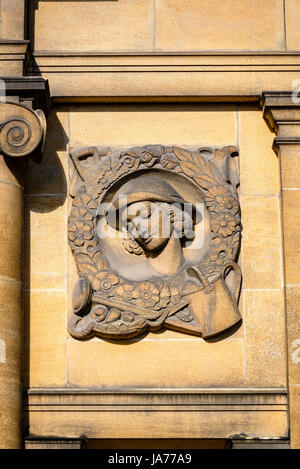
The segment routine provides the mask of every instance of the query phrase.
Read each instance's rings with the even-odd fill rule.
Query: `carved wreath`
[[[181,299],[179,289],[159,279],[131,283],[110,270],[107,259],[99,248],[96,232],[96,215],[97,209],[105,193],[117,180],[140,169],[160,168],[182,174],[193,180],[199,187],[204,197],[205,204],[211,216],[211,243],[208,251],[198,266],[208,279],[216,277],[225,265],[236,260],[240,243],[241,228],[240,223],[240,209],[235,185],[220,166],[232,152],[237,152],[233,146],[214,151],[206,148],[193,151],[177,147],[147,146],[119,152],[106,158],[106,164],[97,165],[94,172],[86,169],[84,176],[77,186],[77,191],[74,197],[69,222],[69,241],[74,254],[80,277],[88,280],[90,291],[86,291],[86,296],[93,295],[108,299],[107,304],[93,308],[87,319],[82,313],[73,316],[70,322],[69,332],[75,337],[89,336],[93,331],[126,336],[134,335],[146,329],[147,318],[138,315],[139,307],[150,308],[152,313],[152,326],[158,318],[160,324],[173,307],[176,312],[176,305],[180,304]],[[111,296],[117,301],[131,302],[132,308],[128,311],[122,311],[117,308],[109,308]],[[74,162],[87,154],[100,162],[101,157],[96,148],[92,148],[72,156]],[[184,314],[184,308],[180,317],[183,321],[191,320],[188,313]],[[216,164],[219,155],[221,164]]]

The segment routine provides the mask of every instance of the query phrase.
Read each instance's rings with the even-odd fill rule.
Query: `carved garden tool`
[[[220,275],[210,283],[204,272],[196,266],[191,267],[188,272],[195,274],[195,278],[200,282],[200,286],[193,285],[190,281],[186,282],[181,291],[181,295],[189,302],[189,307],[202,332],[202,337],[207,338],[212,337],[228,329],[236,324],[242,319],[237,307],[242,278],[239,266],[235,262],[231,262],[224,265]],[[230,292],[225,282],[225,274],[229,269],[233,269],[235,273],[235,282],[234,295]]]
[[[97,294],[93,294],[89,280],[85,277],[81,277],[78,281],[73,292],[73,310],[85,317],[84,321],[81,321],[75,317],[71,318],[69,325],[69,329],[76,338],[80,338],[86,335],[96,327],[99,332],[109,334],[109,329],[113,337],[111,321],[111,317],[121,317],[121,313],[127,315],[132,315],[132,322],[128,327],[128,332],[136,326],[145,328],[147,324],[151,325],[152,330],[161,326],[166,318],[173,315],[188,305],[188,301],[182,301],[178,304],[155,311],[145,307],[135,305],[126,301],[120,301]],[[95,304],[100,306],[100,313],[94,314]]]

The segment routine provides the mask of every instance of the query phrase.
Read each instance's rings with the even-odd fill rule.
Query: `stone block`
[[[284,298],[283,291],[254,291],[244,291],[244,317],[245,339],[245,351],[246,385],[251,386],[265,387],[272,386],[286,386],[286,359],[285,318]]]
[[[242,224],[243,228],[242,235],[242,254],[243,276],[243,287],[246,289],[277,289],[282,288],[282,272],[281,249],[280,226],[280,213],[279,200],[278,196],[241,196],[241,202]]]
[[[188,51],[211,50],[284,50],[284,32],[283,9],[281,0],[267,0],[263,2],[256,0],[250,3],[245,0],[237,0],[225,1],[219,0],[199,2],[198,0],[157,0],[157,16],[156,20],[157,36],[157,49],[165,51]]]

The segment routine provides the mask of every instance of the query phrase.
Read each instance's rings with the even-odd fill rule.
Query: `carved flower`
[[[164,168],[173,170],[178,164],[178,161],[174,154],[166,153],[167,154],[163,155],[160,161],[161,164]]]
[[[239,209],[239,205],[237,201],[231,194],[227,189],[222,186],[214,186],[209,188],[206,195],[205,200],[208,207],[210,211],[219,212],[230,211],[233,215],[237,213]]]
[[[166,307],[170,304],[170,306],[176,305],[181,300],[179,289],[175,288],[170,289],[166,284],[156,284],[146,281],[138,284],[124,283],[115,288],[115,293],[119,300],[128,301],[133,300],[136,305],[152,308],[156,310],[159,310]]]
[[[202,261],[201,266],[207,274],[211,274],[217,272],[219,272],[220,268],[220,264],[221,266],[223,263],[223,261],[221,257],[220,260],[222,262],[219,262],[219,258],[218,254],[214,254],[210,256],[209,256]]]
[[[89,194],[85,193],[82,193],[73,200],[73,206],[76,207],[80,207],[88,205],[91,201],[92,199]]]
[[[233,248],[226,243],[226,242],[221,240],[221,238],[216,238],[212,244],[212,254],[209,259],[210,259],[210,264],[212,268],[213,265],[221,267],[219,266],[223,265],[223,263],[233,259],[234,257],[234,253]]]
[[[177,287],[173,287],[172,289],[171,287],[171,294],[170,303],[172,306],[178,304],[180,302],[181,298],[179,289]]]
[[[142,306],[148,307],[150,308],[155,306],[160,300],[160,291],[157,285],[148,281],[145,281],[138,284],[139,292],[139,296],[136,301],[136,304]]]
[[[121,159],[122,163],[123,163],[123,167],[127,168],[131,170],[135,170],[139,166],[140,160],[139,162],[139,158],[137,155],[133,154],[129,153],[131,154],[124,154]]]
[[[212,219],[211,224],[211,230],[216,234],[226,237],[230,235],[235,231],[236,227],[236,223],[235,219],[232,215],[224,213],[218,215]]]
[[[81,207],[76,207],[72,209],[72,213],[71,213],[74,218],[80,219],[84,219],[88,221],[92,221],[93,219],[94,218],[92,213],[84,206],[79,206]]]
[[[117,285],[119,282],[119,277],[112,273],[108,271],[100,271],[92,280],[92,286],[95,291],[99,291],[106,296],[109,296],[109,292],[113,286]]]
[[[234,216],[239,210],[239,205],[237,201],[233,196],[230,196],[224,199],[224,201],[225,209],[232,213]]]
[[[131,312],[124,312],[122,315],[122,319],[125,323],[126,322],[130,323],[134,321],[135,317],[135,315]]]
[[[157,159],[157,157],[156,157],[149,152],[145,151],[146,152],[142,152],[141,161],[144,164],[149,167],[151,167],[156,163]]]
[[[170,301],[171,293],[169,287],[165,284],[161,286],[161,287],[159,290],[159,301],[154,307],[155,310],[159,310],[166,307],[169,303]]]
[[[71,223],[69,226],[69,240],[75,244],[75,246],[80,247],[87,241],[93,239],[93,234],[92,232],[93,228],[93,224],[91,223],[85,223],[82,221],[78,221]]]
[[[97,244],[97,240],[93,237],[94,238],[89,241],[85,242],[84,246],[80,249],[81,253],[90,255],[88,256],[92,258],[93,258],[94,255],[99,252],[98,246]]]
[[[117,296],[118,296],[127,301],[130,301],[139,297],[139,289],[133,284],[125,283],[118,286],[115,291]]]

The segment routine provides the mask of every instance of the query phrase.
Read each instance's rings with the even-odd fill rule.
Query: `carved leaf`
[[[208,189],[214,184],[214,181],[210,178],[204,175],[202,176],[203,175],[194,177],[194,179],[200,187],[207,190]]]
[[[200,154],[201,153],[197,152],[198,151],[194,152],[194,161],[198,168],[202,170],[201,171],[205,172],[206,167],[205,160]]]
[[[195,177],[197,174],[197,166],[194,164],[190,162],[184,162],[186,161],[180,163],[180,165],[182,170],[187,176],[191,177]]]
[[[98,271],[101,271],[108,267],[107,266],[101,254],[102,253],[97,253],[94,259],[95,262],[97,266]]]
[[[90,259],[88,255],[81,253],[77,254],[76,255],[76,262],[81,263],[85,263],[89,262]]]
[[[225,184],[225,180],[217,168],[214,163],[209,160],[207,162],[207,174],[211,176],[214,181],[217,181],[221,184]]]
[[[84,264],[78,264],[78,270],[82,273],[89,275],[90,274],[95,274],[97,273],[97,269],[94,265],[86,263]]]
[[[236,232],[238,233],[235,233],[231,240],[232,247],[236,249],[237,248],[239,247],[240,239],[240,232]]]
[[[177,147],[173,147],[174,154],[179,158],[182,171],[188,176],[193,178],[202,188],[206,190],[217,182],[220,184],[224,184],[225,180],[215,166],[210,160],[206,161],[200,153],[196,151],[192,153],[185,150]]]
[[[193,157],[192,152],[190,152],[187,150],[177,147],[172,147],[172,150],[173,152],[180,161],[190,161],[192,164],[193,162]]]

